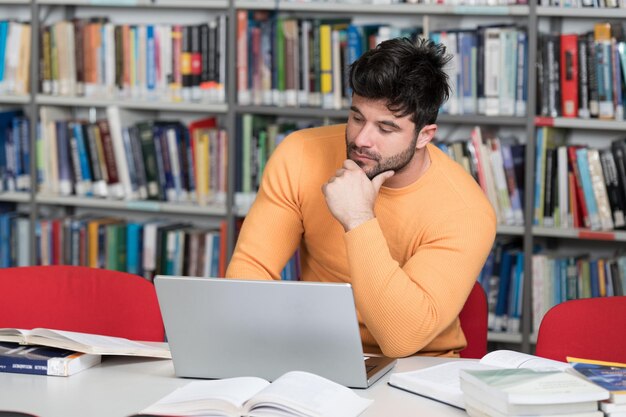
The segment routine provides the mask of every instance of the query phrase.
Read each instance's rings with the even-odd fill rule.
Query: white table
[[[167,360],[121,357],[107,357],[101,364],[69,377],[51,377],[35,375],[0,373],[0,410],[22,411],[31,413],[41,417],[125,417],[140,411],[180,386],[184,385],[191,380],[175,377],[172,362]],[[451,417],[468,416],[464,411],[393,388],[387,385],[388,374],[367,390],[354,390],[357,394],[374,400],[373,404],[363,413],[361,417],[401,417],[406,416]],[[421,368],[444,361],[436,358],[414,357],[400,360],[392,372],[402,372]]]

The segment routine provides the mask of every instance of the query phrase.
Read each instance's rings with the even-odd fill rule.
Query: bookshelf
[[[226,15],[229,23],[226,34],[226,68],[225,96],[223,101],[178,101],[132,97],[87,97],[41,94],[39,86],[39,69],[40,37],[32,37],[30,73],[30,95],[0,94],[0,109],[21,107],[33,125],[38,118],[41,107],[65,108],[76,117],[88,117],[91,111],[102,114],[105,108],[113,106],[124,111],[144,113],[158,119],[197,119],[203,116],[215,116],[228,135],[228,184],[225,200],[203,206],[193,204],[146,200],[116,200],[42,194],[33,186],[30,191],[0,193],[0,202],[14,204],[31,217],[30,235],[31,261],[35,259],[35,224],[44,213],[112,213],[121,217],[136,218],[162,216],[201,225],[227,224],[226,258],[230,257],[235,241],[235,225],[246,213],[246,208],[237,205],[235,184],[238,153],[235,148],[239,134],[238,118],[247,114],[278,119],[314,119],[324,123],[345,120],[349,110],[331,108],[242,104],[238,103],[236,87],[237,59],[237,10],[274,12],[297,18],[356,17],[367,23],[384,16],[390,20],[408,21],[430,33],[447,26],[469,29],[488,23],[510,23],[527,27],[528,68],[533,69],[539,58],[539,31],[547,26],[550,30],[561,31],[564,22],[624,19],[626,9],[574,8],[540,6],[536,4],[481,6],[420,4],[367,4],[312,2],[228,0],[0,0],[0,10],[11,11],[7,16],[31,20],[32,33],[39,33],[43,25],[75,17],[110,15],[113,23],[139,19],[138,24],[149,22],[154,18],[159,22],[182,18],[182,23],[194,24],[218,14]],[[536,243],[546,241],[564,246],[574,241],[593,250],[596,246],[611,245],[626,249],[626,232],[620,230],[596,231],[580,228],[554,228],[533,225],[536,128],[551,127],[571,132],[591,132],[595,135],[617,135],[626,130],[626,121],[539,116],[535,114],[537,75],[534,70],[528,70],[526,116],[488,116],[481,114],[442,114],[437,122],[450,137],[475,125],[513,132],[526,144],[524,182],[524,225],[498,225],[498,237],[521,239],[525,274],[520,332],[513,333],[491,332],[488,337],[491,342],[513,344],[527,352],[532,350],[532,254]],[[35,150],[37,142],[36,132],[31,128],[30,147]],[[38,174],[32,157],[29,170],[32,179]]]

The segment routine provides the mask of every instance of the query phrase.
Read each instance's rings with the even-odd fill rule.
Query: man
[[[447,77],[443,69],[449,60],[444,48],[427,40],[394,39],[384,42],[358,59],[350,68],[350,85],[353,91],[352,103],[347,124],[301,130],[292,134],[277,148],[269,161],[255,202],[245,220],[226,276],[233,278],[279,279],[280,271],[300,244],[302,281],[347,282],[352,284],[365,352],[380,352],[391,357],[402,357],[415,354],[456,356],[466,343],[457,318],[493,243],[496,227],[494,211],[474,179],[430,142],[436,133],[437,111],[450,94]]]

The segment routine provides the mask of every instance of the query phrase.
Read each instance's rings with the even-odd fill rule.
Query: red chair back
[[[476,282],[464,306],[459,315],[461,327],[465,335],[467,342],[466,348],[459,353],[462,358],[481,358],[487,353],[488,313],[487,302],[485,292],[480,284]]]
[[[164,341],[164,329],[156,294],[153,284],[139,276],[122,272],[76,266],[35,266],[0,269],[0,328],[6,327],[28,329],[39,327],[106,335],[126,338],[131,340]]]
[[[535,355],[565,362],[567,356],[590,359],[626,363],[626,296],[580,299],[567,301],[557,305],[548,310],[540,324]]]

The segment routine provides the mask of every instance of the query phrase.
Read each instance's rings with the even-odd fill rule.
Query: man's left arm
[[[477,211],[465,210],[452,218],[429,225],[431,237],[422,243],[411,258],[402,266],[392,258],[386,241],[377,219],[372,219],[345,233],[345,239],[356,306],[364,323],[385,355],[395,357],[407,356],[420,351],[455,320],[464,304],[492,246],[495,234],[495,219],[488,213]]]

